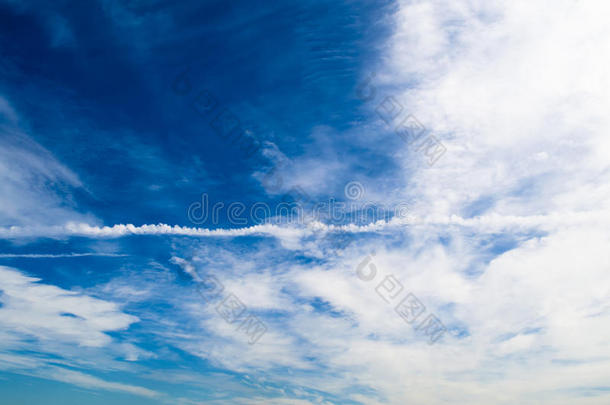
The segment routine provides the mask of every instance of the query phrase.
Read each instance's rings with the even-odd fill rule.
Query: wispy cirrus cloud
[[[285,161],[283,187],[301,186],[313,196],[338,194],[348,181],[366,179],[372,201],[409,201],[409,217],[358,225],[336,225],[320,222],[211,229],[179,225],[174,209],[183,214],[187,207],[168,200],[151,201],[163,209],[138,223],[143,188],[125,190],[125,204],[93,205],[113,219],[102,221],[82,215],[69,193],[83,187],[82,178],[28,137],[16,109],[0,98],[4,152],[0,152],[1,197],[0,236],[7,243],[68,244],[110,238],[133,259],[146,258],[130,266],[72,269],[79,289],[69,290],[4,267],[0,272],[1,359],[6,370],[34,374],[37,366],[54,379],[89,388],[129,393],[155,400],[156,390],[95,377],[96,371],[136,370],[157,380],[188,383],[179,403],[254,403],[441,404],[450,400],[474,404],[607,404],[608,396],[610,291],[608,287],[610,200],[608,153],[608,49],[602,46],[610,36],[602,2],[495,1],[398,1],[380,23],[392,29],[392,35],[380,46],[382,61],[363,64],[362,75],[376,71],[377,96],[393,95],[447,146],[448,153],[431,168],[375,117],[376,102],[361,107],[362,115],[335,128],[327,122],[307,128],[288,126],[285,144],[298,144],[280,152],[275,139],[262,154],[275,164]],[[158,4],[137,13],[116,2],[104,2],[103,9],[120,32],[138,33],[150,39],[138,45],[131,35],[121,36],[137,58],[193,40],[215,31],[184,6],[166,14]],[[250,85],[255,96],[234,104],[241,109],[270,103],[284,121],[336,121],[344,112],[323,107],[338,104],[337,92],[321,93],[333,101],[309,107],[299,93],[279,87],[291,97],[271,101],[268,76],[257,82],[248,62],[258,56],[254,45],[246,63],[236,63],[234,52],[215,77],[212,70],[204,84],[236,81],[240,89],[227,88],[226,100],[245,99]],[[215,148],[188,173],[182,165],[161,165],[161,148],[123,140],[110,149],[120,168],[117,184],[126,185],[126,160],[136,165],[130,185],[146,172],[145,188],[164,194],[174,180],[192,184],[200,167],[214,166]],[[197,293],[191,278],[212,273],[270,327],[263,340],[251,347]],[[448,334],[432,347],[395,313],[395,302],[383,303],[375,291],[383,276],[392,274],[450,329]],[[355,62],[355,54],[343,55],[322,39],[315,24],[299,26],[296,44],[323,58],[303,69],[302,82],[287,69],[269,74],[307,86],[334,71],[347,75],[345,61]],[[227,195],[251,189],[232,186],[240,178],[261,180],[265,170],[241,167],[248,175],[212,170],[196,179],[209,186],[208,173],[227,183]],[[232,42],[229,10],[200,6],[198,13],[223,19],[218,30],[234,49],[245,49],[241,41]],[[356,267],[370,254],[379,276],[368,284],[356,276]],[[324,249],[324,244],[342,234],[358,236],[343,253]],[[66,254],[6,253],[5,258],[83,257],[76,245]],[[273,55],[296,45],[289,40],[261,54],[266,72],[277,65]],[[144,75],[155,89],[166,86],[166,72],[153,71],[158,63],[147,64]],[[210,383],[210,367],[241,379],[228,385]],[[181,140],[182,149],[196,150],[210,140],[198,132],[196,138]],[[254,31],[268,18],[277,24],[276,10],[258,11]],[[171,362],[181,369],[163,373],[165,365],[146,363],[153,358]],[[225,66],[238,66],[246,81],[223,70]],[[173,124],[184,117],[165,103]],[[145,335],[146,349],[134,343],[139,332]],[[345,24],[351,28],[362,23],[349,14]],[[186,32],[172,33],[181,21],[188,25]],[[304,19],[301,8],[286,21]],[[181,121],[174,132],[191,129]],[[166,186],[146,182],[166,179]],[[293,102],[298,108],[279,113]],[[17,350],[37,351],[28,357]],[[263,183],[270,197],[277,194]]]
[[[2,207],[0,214],[0,223],[7,225],[57,224],[67,220],[74,220],[78,218],[92,220],[92,216],[79,213],[70,197],[72,191],[83,187],[82,182],[76,174],[56,159],[51,153],[29,136],[21,127],[18,115],[8,101],[0,96],[0,111],[6,119],[0,121],[0,203]]]
[[[133,323],[139,321],[137,317],[123,313],[115,303],[99,299],[52,285],[40,283],[40,279],[29,277],[14,268],[0,266],[0,323],[3,331],[0,346],[0,370],[64,382],[87,388],[124,392],[147,397],[157,397],[159,393],[150,389],[123,383],[108,381],[85,372],[78,371],[73,368],[92,369],[89,360],[81,356],[98,356],[101,361],[97,364],[99,368],[115,368],[116,364],[112,367],[113,360],[98,351],[110,347],[115,354],[131,352],[137,352],[137,348],[118,344],[107,334],[126,329]],[[38,354],[31,356],[26,353],[33,350]]]
[[[98,347],[108,344],[112,339],[104,332],[126,328],[132,323],[137,321],[136,317],[121,313],[118,307],[114,304],[49,285],[38,283],[39,279],[28,277],[13,269],[2,266],[2,307],[0,307],[0,318],[7,329],[28,335],[32,335],[40,339],[45,340],[53,337],[86,346]],[[30,315],[26,318],[22,317],[25,310]]]

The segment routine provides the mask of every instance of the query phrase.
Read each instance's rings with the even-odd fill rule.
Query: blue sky
[[[246,1],[99,0],[88,2],[1,1],[0,9],[0,394],[10,404],[291,404],[607,404],[610,399],[610,290],[609,221],[610,92],[607,3],[560,0],[550,7],[539,1],[315,1],[254,3]]]

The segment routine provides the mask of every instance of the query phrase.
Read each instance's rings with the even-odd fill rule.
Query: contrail
[[[59,258],[82,257],[91,256],[114,257],[124,257],[129,255],[124,254],[102,253],[66,253],[64,254],[0,254],[0,258]]]

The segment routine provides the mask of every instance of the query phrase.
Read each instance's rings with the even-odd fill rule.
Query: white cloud
[[[64,223],[71,220],[94,221],[93,217],[78,213],[70,201],[71,190],[82,187],[82,183],[76,174],[56,160],[51,153],[26,134],[20,127],[19,117],[8,101],[0,96],[0,204],[2,208],[0,215],[1,226],[29,225],[51,225]]]
[[[367,348],[355,353],[350,359],[378,353],[366,363],[375,387],[386,395],[389,403],[443,403],[448,399],[477,404],[532,403],[607,403],[609,395],[601,390],[590,396],[587,389],[607,386],[610,291],[607,287],[610,191],[608,169],[610,119],[606,112],[610,106],[610,31],[603,17],[609,6],[602,2],[559,1],[551,4],[533,1],[441,1],[402,1],[395,20],[396,31],[386,48],[385,66],[377,73],[383,87],[396,97],[447,146],[447,153],[430,169],[417,154],[405,146],[400,162],[405,170],[403,199],[414,201],[410,243],[402,252],[381,247],[376,259],[380,267],[397,269],[402,255],[404,266],[417,268],[403,274],[404,280],[437,308],[444,303],[450,307],[442,313],[466,326],[471,336],[435,345],[433,352],[412,352],[412,345],[384,348],[381,342],[366,342]],[[317,275],[327,281],[316,284],[313,276],[303,275],[308,290],[363,319],[379,319],[379,330],[390,333],[386,322],[360,301],[354,299],[353,286],[335,271]],[[547,235],[518,246],[487,263],[477,253],[482,236],[515,238],[521,232]],[[403,372],[416,382],[410,390],[402,388]],[[472,206],[481,202],[482,211],[471,217]],[[439,246],[433,241],[441,237],[449,241]],[[478,270],[473,275],[465,271],[474,264]],[[340,292],[332,292],[325,285],[335,286]],[[361,346],[349,344],[353,351]]]
[[[251,290],[291,292],[294,299],[285,309],[291,320],[281,324],[282,343],[292,344],[296,358],[314,358],[309,367],[325,367],[322,380],[299,371],[295,362],[291,382],[336,393],[348,388],[367,388],[351,396],[364,403],[435,404],[454,402],[478,404],[533,404],[608,404],[608,392],[594,387],[607,387],[610,302],[608,245],[610,210],[609,145],[610,69],[610,31],[604,17],[609,7],[603,1],[559,1],[552,4],[533,1],[437,1],[401,1],[395,21],[397,31],[386,46],[385,65],[377,72],[383,86],[394,95],[447,146],[447,153],[431,168],[413,164],[418,156],[406,147],[396,154],[405,170],[401,200],[415,202],[409,221],[348,228],[348,232],[404,233],[404,240],[392,246],[369,239],[350,248],[349,254],[319,265],[288,266],[270,289],[268,279],[251,277],[253,270],[240,266]],[[365,284],[353,275],[356,264],[375,249],[375,264],[386,274],[394,274],[448,325],[468,330],[461,338],[449,335],[431,348],[375,294],[373,283]],[[251,363],[226,351],[216,359],[230,367],[254,367]],[[316,298],[341,315],[336,318],[301,301]],[[503,238],[516,241],[506,253],[495,253],[492,243]],[[311,236],[299,229],[294,231],[300,240]],[[275,302],[265,293],[257,298],[264,302]]]
[[[603,2],[558,1],[550,8],[543,2],[497,2],[467,1],[449,2],[440,0],[428,2],[403,2],[396,18],[397,31],[388,49],[386,70],[383,76],[396,92],[397,84],[415,81],[415,86],[402,85],[400,100],[444,142],[449,150],[433,169],[417,171],[413,180],[414,186],[408,193],[417,197],[418,209],[437,213],[454,214],[479,197],[492,196],[499,200],[496,209],[501,214],[529,215],[558,210],[578,210],[592,207],[584,201],[594,194],[596,209],[608,204],[610,193],[607,170],[610,145],[607,139],[610,122],[606,112],[610,104],[610,82],[606,73],[610,67],[610,48],[601,45],[610,35],[602,16],[609,6]],[[533,188],[526,196],[519,193],[527,187]],[[405,160],[405,168],[412,164]],[[542,155],[550,157],[540,161]]]
[[[161,396],[158,392],[147,388],[121,383],[107,381],[87,374],[66,369],[56,367],[48,369],[48,374],[45,374],[45,378],[52,379],[87,388],[124,392],[132,394],[151,398]]]
[[[2,279],[2,294],[0,298],[3,304],[0,308],[0,322],[8,329],[16,333],[34,337],[40,340],[57,339],[74,343],[84,346],[102,346],[107,344],[112,340],[105,332],[126,329],[132,323],[138,321],[136,317],[122,313],[116,304],[97,299],[51,285],[38,283],[39,279],[28,277],[13,269],[1,265],[0,270],[0,279]]]
[[[60,258],[83,257],[95,256],[102,257],[123,257],[128,256],[124,254],[102,253],[98,253],[92,252],[90,253],[76,253],[54,254],[0,254],[0,258]]]
[[[158,334],[182,349],[231,370],[272,374],[273,380],[347,396],[368,404],[439,404],[453,402],[476,404],[607,404],[608,390],[586,396],[586,388],[606,386],[610,369],[609,346],[610,288],[609,269],[610,176],[608,172],[610,108],[610,30],[605,19],[609,5],[599,1],[438,1],[401,1],[395,21],[396,32],[385,48],[385,64],[378,73],[382,83],[449,148],[432,169],[412,164],[417,155],[407,147],[395,153],[405,172],[399,199],[416,202],[410,218],[361,226],[336,227],[314,222],[301,226],[264,225],[235,229],[207,229],[164,225],[117,225],[98,228],[83,221],[47,223],[27,222],[17,207],[10,218],[21,218],[17,226],[0,228],[0,236],[8,239],[39,236],[109,238],[131,235],[174,235],[196,237],[230,237],[264,235],[278,238],[285,248],[319,254],[315,243],[328,232],[372,233],[402,237],[400,242],[366,239],[351,246],[347,254],[321,263],[267,262],[263,252],[253,261],[236,253],[214,256],[215,261],[173,259],[193,277],[197,266],[223,269],[217,276],[268,323],[269,331],[259,343],[249,347],[221,317],[190,294],[168,295],[189,321],[167,320]],[[50,335],[92,347],[110,343],[105,332],[128,327],[135,320],[112,304],[47,285],[3,267],[1,276],[8,280],[0,313],[0,323],[41,340]],[[431,347],[374,292],[378,281],[366,284],[354,275],[356,264],[372,251],[381,275],[393,274],[447,325],[467,331],[461,338],[450,335]],[[328,172],[345,170],[346,163],[322,165],[313,153],[296,160],[294,171],[287,171],[291,183],[314,191]],[[35,168],[45,178],[79,187],[78,179],[63,167],[39,163],[38,154],[25,154],[28,168]],[[481,243],[501,236],[517,242],[501,255]],[[4,189],[26,181],[4,167]],[[6,348],[19,342],[20,335],[3,332]],[[105,387],[103,383],[72,375],[71,380]],[[10,358],[6,360],[26,368],[32,359]],[[14,111],[0,102],[0,109],[14,120]],[[26,321],[17,315],[26,310],[34,314]],[[41,305],[40,297],[52,298],[50,305]],[[116,294],[130,295],[129,284]],[[324,309],[314,308],[313,299],[318,299]],[[60,315],[71,311],[76,317]]]
[[[60,366],[96,368],[110,370],[126,368],[111,358],[125,354],[127,361],[134,361],[142,357],[149,357],[153,355],[129,343],[118,344],[106,333],[124,330],[137,321],[137,317],[123,313],[117,304],[51,285],[41,283],[39,279],[26,276],[12,268],[0,266],[0,325],[2,330],[0,342],[0,370],[65,382],[87,388],[124,392],[147,397],[156,397],[160,393],[143,387],[109,381],[72,369],[68,369]],[[100,355],[99,349],[108,349],[107,355]]]

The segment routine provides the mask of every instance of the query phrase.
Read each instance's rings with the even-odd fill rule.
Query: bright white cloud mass
[[[64,383],[74,403],[104,392],[114,403],[248,404],[570,404],[610,404],[610,55],[610,3],[599,1],[426,1],[380,2],[378,13],[357,15],[355,6],[310,4],[297,12],[266,8],[253,17],[239,1],[229,10],[203,8],[191,15],[199,23],[187,26],[186,8],[168,11],[158,4],[136,9],[124,2],[100,1],[100,12],[122,37],[120,63],[143,73],[133,88],[145,94],[129,119],[107,105],[104,110],[121,132],[89,115],[108,95],[100,88],[72,87],[74,94],[46,93],[60,104],[35,110],[18,94],[0,86],[0,207],[0,378]],[[342,187],[351,180],[362,184],[370,203],[408,204],[408,214],[369,223],[333,222],[331,218],[312,218],[304,223],[192,224],[185,215],[190,203],[209,190],[214,201],[275,204],[295,186],[314,200],[347,200]],[[236,50],[228,57],[205,40],[200,43],[221,54],[218,61],[194,59],[189,85],[198,94],[205,87],[238,115],[242,125],[254,125],[264,146],[252,161],[237,159],[238,150],[211,133],[202,117],[212,104],[209,98],[171,108],[180,99],[168,89],[179,59],[170,48],[191,50],[191,40],[205,34]],[[431,166],[420,149],[402,140],[393,130],[410,114],[447,147],[445,153]],[[63,16],[7,2],[1,11],[17,20],[31,13],[61,23],[71,39],[52,53],[82,47],[91,33]],[[372,100],[345,107],[339,83],[347,77],[351,91],[368,76]],[[401,104],[402,112],[386,122],[377,114],[386,96]],[[423,321],[434,315],[446,329],[433,344]],[[17,57],[1,68],[15,79],[28,74]],[[55,113],[75,117],[85,115],[52,128],[39,123]],[[416,305],[401,314],[396,305],[409,294],[423,307],[414,322]],[[272,188],[263,175],[275,166],[284,178]],[[262,59],[254,56],[240,35],[252,36]],[[80,92],[97,92],[81,108],[74,105]],[[169,54],[163,64],[146,63],[161,51]],[[294,94],[278,76],[304,87]],[[360,40],[368,43],[367,51],[351,50]],[[282,55],[285,46],[308,52]],[[48,73],[55,81],[68,80],[63,73]],[[57,32],[47,46],[57,49]],[[278,51],[259,44],[271,40]],[[99,42],[117,41],[104,33]],[[10,398],[19,398],[2,384]],[[273,80],[264,71],[273,67]]]

